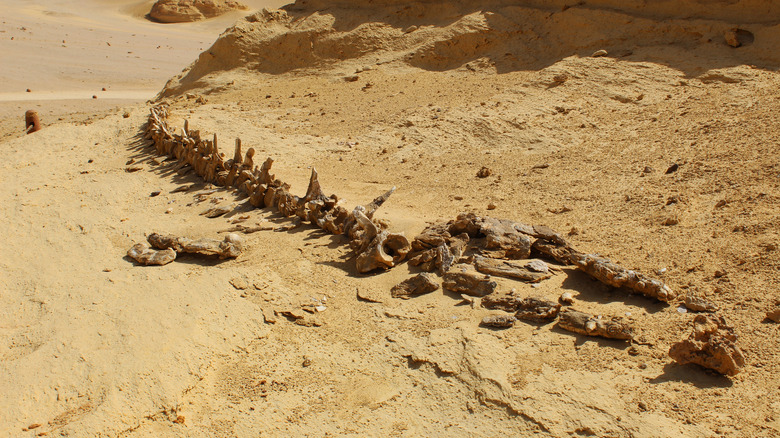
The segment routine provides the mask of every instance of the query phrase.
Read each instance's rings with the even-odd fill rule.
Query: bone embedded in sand
[[[497,289],[497,282],[491,280],[490,276],[479,273],[474,267],[468,264],[456,264],[443,276],[443,288],[454,292],[467,294],[473,296],[483,297],[492,293]]]
[[[529,262],[521,263],[513,261],[492,259],[480,256],[475,256],[475,266],[478,271],[487,274],[516,279],[528,282],[534,283],[551,277],[552,275],[549,269],[545,272],[541,272],[537,269]]]
[[[501,314],[495,314],[486,316],[481,320],[480,325],[485,327],[500,328],[508,328],[512,327],[517,320],[516,316],[511,315]]]
[[[41,130],[42,128],[39,118],[38,112],[33,110],[28,110],[25,114],[25,119],[26,133],[29,134]]]
[[[562,304],[544,298],[536,297],[529,297],[520,300],[515,316],[519,319],[543,323],[549,322],[553,320],[558,316]]]
[[[672,291],[669,287],[659,280],[651,279],[640,273],[623,267],[613,263],[608,259],[594,255],[585,254],[574,257],[574,261],[578,268],[600,281],[606,284],[617,288],[624,287],[631,289],[644,295],[650,297],[667,302],[676,298],[676,293]]]
[[[633,337],[633,328],[621,318],[617,317],[605,317],[593,315],[568,308],[559,313],[559,320],[558,325],[562,328],[569,331],[585,335],[624,340],[631,340]]]
[[[128,250],[127,255],[143,265],[165,265],[175,260],[177,252],[170,248],[158,250],[150,248],[145,242],[136,244]]]
[[[204,238],[194,240],[192,239],[166,234],[153,233],[148,236],[147,240],[152,247],[159,249],[171,249],[178,253],[192,253],[204,255],[216,255],[222,258],[236,258],[243,252],[243,239],[238,235],[233,233],[226,235],[224,239],[220,240]]]
[[[669,351],[670,357],[681,364],[692,363],[714,370],[724,375],[733,376],[740,372],[745,364],[744,354],[736,344],[737,338],[733,328],[727,325],[725,319],[721,316],[703,314],[695,316],[693,331],[688,338],[673,345]]]
[[[395,298],[408,299],[435,291],[440,287],[434,275],[426,273],[421,273],[402,282],[395,286],[391,290],[391,295]]]

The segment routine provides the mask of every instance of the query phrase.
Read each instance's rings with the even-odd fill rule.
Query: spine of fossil
[[[333,234],[343,234],[349,238],[351,246],[357,249],[356,263],[358,272],[364,273],[379,269],[388,269],[403,261],[411,248],[409,241],[402,233],[390,233],[373,216],[376,211],[395,191],[394,187],[365,206],[360,206],[349,212],[336,195],[327,196],[323,193],[316,170],[313,168],[306,194],[301,198],[290,193],[290,185],[277,179],[270,172],[274,160],[268,157],[258,170],[254,164],[255,149],[249,148],[243,157],[241,140],[237,138],[233,158],[225,161],[218,148],[217,134],[213,134],[213,141],[201,140],[199,132],[191,129],[187,119],[179,135],[167,123],[169,112],[167,106],[159,105],[151,108],[144,134],[145,138],[151,139],[158,155],[167,155],[177,160],[176,170],[183,173],[192,170],[207,182],[220,186],[234,187],[249,197],[249,203],[256,208],[274,208],[287,217],[297,217]],[[211,216],[212,208],[206,215]]]

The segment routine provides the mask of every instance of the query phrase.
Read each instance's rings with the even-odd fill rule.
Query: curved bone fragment
[[[607,318],[603,318],[568,308],[560,312],[558,325],[562,328],[569,331],[590,336],[595,336],[614,339],[629,340],[633,339],[633,328],[621,318],[617,317]]]
[[[736,375],[745,364],[745,357],[741,350],[736,344],[737,338],[733,328],[727,325],[725,319],[719,316],[699,314],[695,317],[693,333],[686,339],[671,346],[669,353],[671,358],[682,364],[693,363],[712,369],[722,374],[730,376]]]
[[[176,252],[172,249],[164,249],[160,250],[152,249],[145,242],[136,244],[128,250],[127,255],[143,265],[165,265],[175,260],[176,256]]]
[[[204,255],[217,255],[221,258],[236,258],[243,252],[243,239],[237,234],[232,233],[225,236],[222,241],[214,239],[203,238],[195,240],[183,237],[179,237],[167,234],[152,233],[148,236],[147,240],[152,247],[159,249],[171,249],[178,253],[194,253]]]

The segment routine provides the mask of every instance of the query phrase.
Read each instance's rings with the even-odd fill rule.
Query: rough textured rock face
[[[247,6],[241,3],[231,0],[158,0],[152,7],[150,13],[150,17],[157,21],[165,23],[192,22],[208,18],[212,18],[234,10],[248,10]]]

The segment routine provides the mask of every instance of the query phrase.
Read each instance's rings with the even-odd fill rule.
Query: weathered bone
[[[745,357],[741,350],[736,344],[737,338],[733,328],[727,325],[725,319],[719,316],[702,314],[695,317],[693,331],[688,338],[673,345],[669,351],[670,357],[682,364],[693,363],[712,369],[722,374],[730,376],[736,375],[745,364]]]
[[[439,285],[433,275],[425,273],[422,273],[403,281],[392,288],[391,293],[392,297],[396,298],[409,299],[414,297],[432,292],[438,289]]]
[[[487,274],[510,278],[514,278],[520,280],[534,283],[551,277],[552,275],[548,268],[547,272],[541,272],[530,267],[528,262],[524,263],[520,263],[512,261],[493,259],[479,256],[475,256],[475,266],[478,271]]]
[[[177,252],[172,249],[165,249],[159,250],[151,249],[145,242],[136,244],[128,250],[127,255],[143,265],[165,265],[175,260]]]
[[[497,328],[508,328],[512,327],[517,320],[515,316],[503,314],[495,314],[486,316],[482,319],[480,324],[481,326]]]
[[[472,265],[464,264],[459,264],[454,266],[443,276],[443,287],[454,292],[467,294],[473,296],[483,297],[492,293],[497,289],[497,282],[491,280],[489,276],[477,272]]]
[[[25,114],[25,119],[26,133],[29,134],[38,131],[42,129],[37,111],[33,110],[28,110]]]
[[[608,319],[567,308],[560,312],[558,325],[562,328],[569,331],[590,336],[595,336],[615,339],[630,340],[633,338],[633,328],[621,318],[615,317]]]
[[[240,138],[236,138],[235,147],[234,157],[227,176],[225,180],[225,185],[229,187],[233,186],[236,179],[237,175],[241,168],[243,162],[241,150],[241,142]]]
[[[676,298],[676,294],[667,286],[661,281],[649,278],[638,272],[624,268],[611,262],[605,258],[594,255],[585,254],[574,258],[575,263],[579,269],[587,273],[598,280],[606,284],[617,288],[626,287],[649,297],[655,298],[661,301],[669,301]]]
[[[520,300],[517,307],[518,309],[515,316],[519,319],[527,320],[537,322],[545,323],[553,320],[557,317],[561,307],[561,304],[544,298],[536,297],[530,297]]]
[[[226,235],[222,241],[205,238],[194,240],[187,238],[164,234],[153,233],[148,236],[147,240],[152,247],[159,249],[172,249],[178,253],[194,253],[204,255],[217,255],[221,258],[236,258],[243,252],[243,239],[238,235],[233,233]]]

